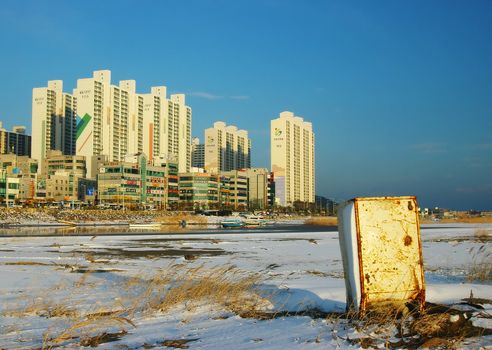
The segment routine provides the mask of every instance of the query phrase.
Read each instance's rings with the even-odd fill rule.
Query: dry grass
[[[468,266],[466,278],[468,282],[480,281],[478,282],[488,282],[492,281],[492,252],[487,250],[488,245],[484,244],[475,250],[473,246],[470,251],[472,255],[472,262]]]
[[[420,312],[417,305],[407,304],[389,306],[384,304],[368,310],[364,317],[358,318],[356,314],[346,315],[347,320],[359,333],[358,338],[347,339],[350,344],[366,348],[388,348],[392,349],[411,348],[432,348],[436,347],[450,349],[456,348],[467,337],[478,337],[492,333],[492,329],[486,329],[474,326],[470,318],[464,312],[441,305],[426,303],[424,310]]]
[[[258,287],[262,280],[261,275],[241,270],[233,266],[210,267],[188,263],[170,265],[147,277],[143,276],[130,278],[123,283],[111,287],[117,293],[108,300],[117,300],[93,306],[83,306],[77,302],[76,292],[80,290],[85,295],[90,288],[86,279],[91,274],[84,274],[68,291],[69,299],[60,300],[53,290],[45,291],[43,295],[51,297],[39,298],[21,310],[23,315],[34,314],[49,318],[57,318],[65,324],[64,328],[49,328],[44,332],[43,349],[50,349],[66,346],[87,346],[96,347],[101,344],[119,340],[127,334],[131,327],[136,327],[133,319],[162,314],[181,314],[184,322],[198,312],[215,312],[226,311],[242,316],[261,320],[298,315],[303,315],[315,318],[327,318],[334,327],[340,328],[353,327],[358,330],[359,337],[355,339],[340,338],[340,342],[346,342],[361,347],[416,348],[425,344],[450,347],[456,346],[464,337],[479,335],[481,330],[473,326],[470,320],[461,316],[454,320],[460,311],[443,308],[439,309],[427,307],[425,313],[420,313],[418,307],[401,304],[382,305],[369,308],[363,318],[359,318],[354,314],[329,314],[314,310],[307,310],[294,313],[271,309],[271,303],[261,295]],[[159,343],[154,346],[168,346],[174,342],[169,339],[169,343]],[[320,271],[305,271],[315,275],[322,275]]]
[[[305,225],[328,226],[336,226],[337,224],[337,218],[335,217],[312,217],[307,219],[304,222]]]
[[[138,289],[137,293],[129,292],[133,295],[129,309],[138,311],[153,312],[168,312],[175,308],[184,306],[188,312],[202,305],[212,305],[217,309],[224,309],[238,313],[245,308],[250,310],[267,306],[267,301],[260,297],[256,288],[261,279],[259,275],[243,271],[232,266],[209,268],[202,265],[190,268],[185,265],[173,265],[168,268],[159,272],[144,282],[133,279],[128,281],[127,290]],[[144,290],[140,288],[142,284],[148,286]]]
[[[18,317],[35,316],[58,319],[44,332],[42,349],[51,349],[66,345],[93,346],[117,340],[127,334],[129,327],[136,327],[132,319],[146,315],[150,316],[165,313],[182,313],[185,321],[200,309],[200,312],[217,312],[224,311],[242,314],[247,312],[252,315],[271,306],[269,302],[260,296],[256,286],[261,282],[260,275],[241,270],[233,266],[207,267],[203,265],[190,267],[188,263],[170,265],[147,278],[135,277],[111,288],[117,291],[111,302],[83,305],[78,302],[78,292],[85,293],[92,288],[86,279],[91,273],[86,273],[69,288],[40,291],[40,296],[24,303],[25,306],[3,312],[3,316]],[[62,298],[56,294],[67,293],[68,297]],[[64,324],[63,328],[55,327],[56,324]]]
[[[305,272],[308,274],[317,276],[322,277],[327,277],[330,275],[327,273],[316,270],[306,270]]]
[[[474,233],[475,238],[480,241],[485,242],[492,240],[492,232],[491,230],[483,229],[477,229]]]
[[[34,315],[41,317],[50,318],[56,317],[71,318],[75,317],[79,314],[76,309],[72,307],[67,305],[63,302],[55,302],[47,298],[40,298],[35,299],[23,307],[18,308],[6,309],[1,313],[2,316],[15,317],[23,317],[27,316]]]
[[[18,265],[35,266],[57,266],[52,263],[46,263],[31,261],[17,261],[15,262],[5,262],[4,265]]]
[[[51,336],[49,331],[45,332],[42,349],[50,350],[51,349],[71,342],[77,340],[81,346],[87,346],[96,347],[102,343],[116,340],[127,333],[125,327],[130,325],[131,326],[136,327],[134,323],[129,319],[121,316],[115,316],[111,315],[98,318],[89,318],[73,323],[72,325],[56,336]],[[117,332],[110,332],[106,330],[114,328],[120,328]]]

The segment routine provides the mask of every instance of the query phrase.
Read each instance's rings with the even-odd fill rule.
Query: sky
[[[95,69],[111,69],[113,83],[126,79],[136,79],[138,92],[149,92],[151,86],[166,85],[169,93],[185,93],[193,112],[192,134],[203,139],[203,131],[219,120],[248,130],[252,141],[252,166],[270,168],[270,120],[287,110],[313,123],[316,140],[316,193],[339,201],[362,196],[417,195],[421,207],[440,207],[463,210],[492,210],[492,16],[492,1],[423,0],[419,1],[350,1],[228,0],[165,1],[137,0],[31,1],[3,0],[0,9],[0,119],[6,128],[21,124],[30,128],[32,88],[45,86],[48,80],[62,79],[65,92],[71,92],[79,78],[90,77]]]

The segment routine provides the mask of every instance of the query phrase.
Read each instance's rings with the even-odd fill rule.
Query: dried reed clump
[[[367,307],[363,316],[361,319],[365,325],[381,324],[396,323],[397,320],[406,320],[411,314],[411,312],[406,304],[406,301],[390,301],[386,302],[381,302]]]
[[[457,346],[466,338],[492,334],[492,329],[482,328],[474,325],[470,317],[470,313],[442,305],[426,303],[422,311],[415,303],[385,303],[378,305],[371,305],[362,316],[352,312],[345,315],[346,321],[358,331],[360,336],[346,340],[351,344],[366,348],[404,348],[412,349],[417,348],[431,348],[445,346],[444,348],[453,348]]]
[[[71,326],[56,335],[52,336],[46,331],[43,350],[64,345],[77,343],[83,346],[96,346],[101,343],[111,341],[126,334],[128,325],[135,326],[132,321],[133,316],[145,314],[149,315],[158,312],[170,312],[177,308],[183,308],[187,311],[194,311],[197,307],[204,306],[212,307],[212,311],[217,311],[221,308],[239,314],[247,310],[252,312],[271,305],[258,295],[256,287],[260,280],[259,275],[246,272],[232,266],[208,268],[204,266],[189,267],[185,264],[176,264],[164,269],[149,278],[144,279],[136,277],[130,279],[121,287],[117,305],[91,312],[80,312],[80,316],[71,320]]]
[[[317,276],[322,277],[328,277],[331,275],[329,274],[321,271],[315,270],[306,270],[305,272],[308,274]]]
[[[313,217],[306,219],[304,222],[305,225],[322,226],[336,226],[337,224],[337,218],[335,217]]]
[[[437,334],[439,334],[449,321],[450,316],[445,313],[438,313],[436,314],[425,314],[413,321],[411,325],[411,330],[415,333],[425,337],[434,336]]]
[[[492,252],[486,250],[487,245],[483,243],[476,251],[473,246],[470,250],[470,252],[472,255],[472,260],[468,267],[466,276],[466,280],[470,282],[476,281],[487,282],[492,281]]]
[[[51,318],[55,317],[72,318],[78,316],[78,311],[74,308],[67,305],[61,302],[55,302],[47,298],[40,298],[35,299],[24,306],[10,309],[5,309],[1,314],[2,316],[15,317],[23,317],[31,315],[35,315],[40,317]]]
[[[238,313],[246,309],[251,310],[268,307],[268,302],[260,296],[256,287],[260,281],[260,275],[243,271],[235,267],[231,266],[208,268],[202,265],[190,268],[185,265],[174,265],[169,268],[161,271],[144,283],[147,287],[134,297],[130,309],[139,310],[167,312],[176,307],[183,306],[189,311],[200,305],[214,305]],[[143,281],[139,283],[131,279],[128,283],[129,288],[141,287]]]
[[[49,350],[60,346],[67,345],[76,341],[82,346],[88,346],[95,347],[102,343],[116,340],[128,333],[124,327],[131,326],[136,327],[134,323],[129,319],[125,317],[112,314],[102,316],[87,318],[80,320],[74,321],[72,325],[60,333],[56,336],[51,336],[49,331],[45,332],[43,342],[42,350]],[[115,332],[110,332],[114,329],[119,329]]]
[[[474,233],[474,237],[478,240],[482,242],[492,241],[492,232],[491,230],[483,229],[476,229]]]

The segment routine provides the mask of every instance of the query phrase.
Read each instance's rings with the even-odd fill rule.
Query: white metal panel
[[[357,311],[359,310],[361,297],[358,252],[357,236],[355,214],[355,206],[353,201],[347,201],[339,207],[338,221],[339,239],[344,269],[347,303],[350,309]]]

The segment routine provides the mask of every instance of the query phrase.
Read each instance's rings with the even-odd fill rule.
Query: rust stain
[[[382,198],[354,199],[356,244],[358,248],[357,255],[359,262],[359,275],[361,291],[359,310],[359,317],[364,315],[368,304],[376,303],[384,299],[406,300],[414,300],[423,305],[425,298],[422,251],[416,200],[414,197],[402,197],[398,198],[383,198],[390,203],[384,206],[369,205],[368,201],[380,202]],[[413,260],[415,252],[418,256],[419,263],[411,273],[405,268],[398,269],[403,262]],[[393,279],[392,275],[409,277],[410,281],[404,280],[398,290],[393,290],[392,284],[386,281]],[[373,214],[372,207],[381,211]],[[419,249],[416,253],[413,248]],[[388,234],[395,231],[393,235]],[[413,245],[413,240],[417,241]]]
[[[409,246],[412,242],[412,238],[408,235],[406,235],[404,239],[404,244],[405,246]]]
[[[361,289],[360,311],[359,309],[360,315],[364,315],[367,301],[367,295],[365,292],[363,273],[362,247],[362,242],[360,230],[360,226],[361,226],[359,217],[359,213],[360,209],[359,206],[359,202],[356,198],[354,201],[354,205],[356,224],[356,233],[357,239],[359,268],[359,278]]]

